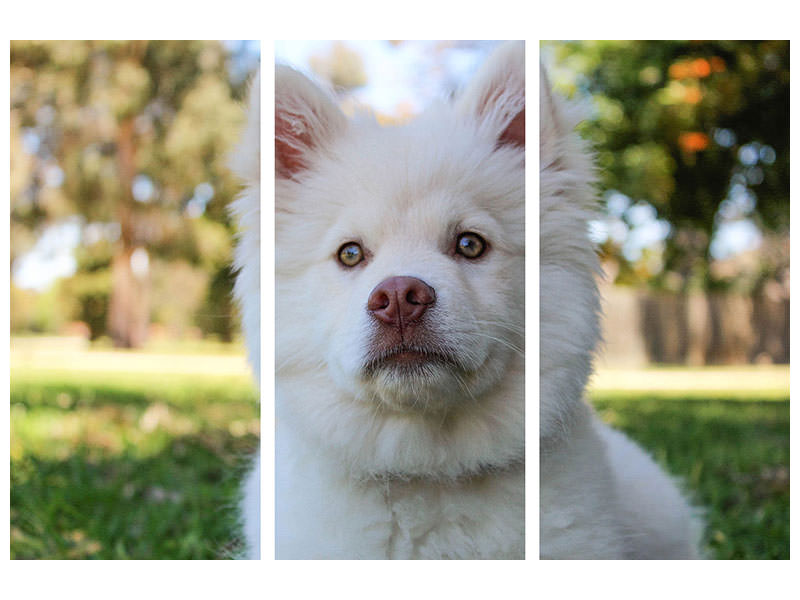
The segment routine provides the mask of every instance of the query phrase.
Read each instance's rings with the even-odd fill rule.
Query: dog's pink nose
[[[378,320],[401,328],[406,324],[419,320],[428,307],[435,303],[436,297],[435,290],[417,277],[394,276],[385,280],[373,289],[368,299],[367,308]]]

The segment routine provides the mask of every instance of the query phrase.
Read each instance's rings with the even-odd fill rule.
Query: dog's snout
[[[435,290],[423,281],[415,277],[395,276],[386,279],[373,289],[368,299],[367,308],[376,318],[385,323],[400,327],[420,319],[429,306],[434,304],[436,300]]]

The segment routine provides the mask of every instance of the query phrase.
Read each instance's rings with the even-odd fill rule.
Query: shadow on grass
[[[744,402],[740,399],[717,398],[708,400],[653,399],[646,396],[615,397],[613,393],[595,394],[593,403],[603,419],[626,432],[652,453],[656,459],[672,473],[681,476],[696,505],[704,508],[706,525],[705,541],[709,557],[724,559],[789,559],[789,401]]]
[[[241,546],[238,531],[236,506],[239,498],[239,485],[248,463],[246,458],[258,443],[253,436],[231,439],[204,434],[176,438],[159,453],[141,458],[133,447],[117,456],[100,458],[92,448],[81,446],[63,460],[27,455],[11,464],[11,559],[43,558],[58,559],[200,559],[231,558]]]
[[[57,372],[27,372],[18,370],[12,372],[12,402],[30,408],[48,406],[69,409],[82,406],[91,407],[112,403],[116,406],[146,407],[156,401],[177,407],[197,406],[207,403],[236,402],[255,402],[257,397],[254,388],[246,377],[212,377],[166,374],[161,375],[148,373],[140,375],[93,373],[89,375]]]
[[[257,447],[259,428],[257,395],[248,377],[165,375],[158,373],[90,373],[11,369],[11,557],[18,559],[100,558],[167,559],[196,559],[229,558],[240,548],[237,508],[240,483],[250,455]]]

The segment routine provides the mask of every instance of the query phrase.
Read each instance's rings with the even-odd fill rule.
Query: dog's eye
[[[459,235],[456,242],[456,252],[469,259],[474,259],[480,257],[486,249],[487,244],[481,236],[475,233],[470,232],[466,232]]]
[[[352,267],[361,262],[364,258],[364,254],[363,250],[359,244],[354,242],[348,242],[341,246],[338,252],[338,259],[345,267]]]

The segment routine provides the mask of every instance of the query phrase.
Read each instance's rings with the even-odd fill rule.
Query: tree
[[[219,42],[67,41],[59,42],[11,42],[12,185],[11,196],[12,260],[27,250],[44,229],[69,215],[81,215],[84,233],[77,277],[106,270],[109,289],[104,327],[116,346],[135,347],[144,343],[151,314],[151,267],[154,260],[170,262],[181,260],[209,273],[209,279],[225,272],[230,259],[231,227],[225,208],[239,185],[225,168],[226,154],[235,140],[242,120],[239,103],[244,93],[243,83],[231,84],[228,75],[229,52]],[[89,297],[96,306],[100,288],[95,285]]]
[[[647,269],[639,276],[635,262],[623,254],[620,244],[608,239],[602,249],[621,263],[619,280],[635,281],[650,277],[651,285],[664,286],[677,278],[680,290],[693,285],[708,289],[717,283],[708,265],[715,260],[710,251],[713,237],[727,221],[750,220],[766,235],[788,235],[789,127],[789,43],[785,41],[599,41],[545,44],[545,48],[553,53],[557,79],[567,92],[592,95],[594,110],[582,130],[595,146],[602,175],[601,188],[623,193],[632,203],[650,204],[669,226],[657,270]]]

